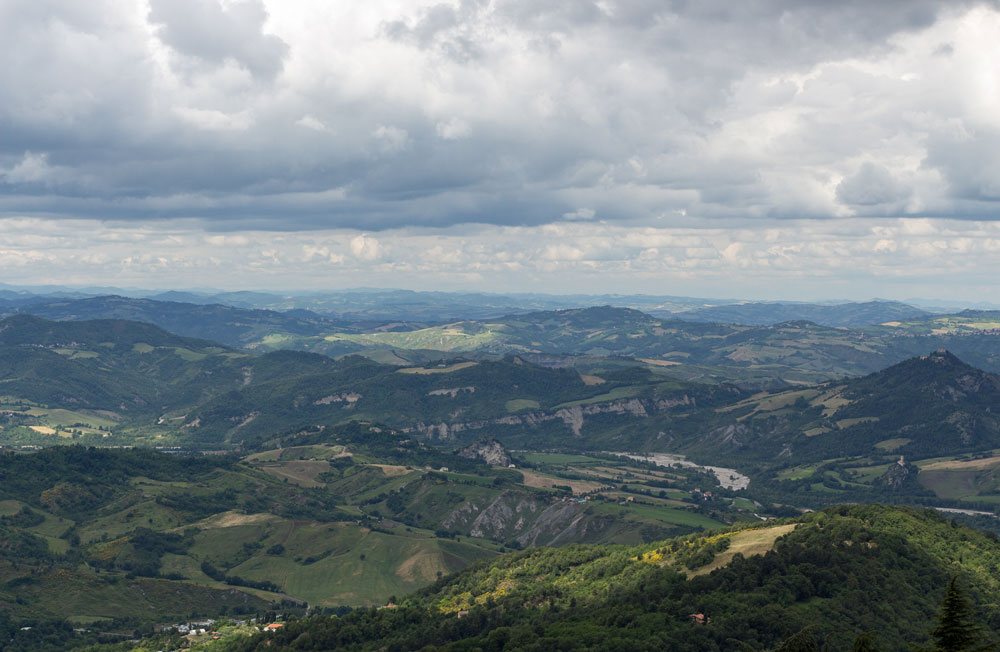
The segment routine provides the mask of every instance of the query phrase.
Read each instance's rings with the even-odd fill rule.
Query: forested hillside
[[[339,649],[442,650],[505,649],[538,650],[567,649],[690,650],[849,649],[860,639],[868,638],[869,649],[904,650],[931,642],[935,620],[952,578],[977,600],[973,622],[984,645],[1000,627],[1000,542],[926,511],[876,506],[838,507],[787,522],[705,537],[694,537],[629,548],[576,547],[538,550],[512,555],[469,570],[399,604],[398,608],[360,612],[339,618],[306,619],[292,623],[279,632],[248,640],[240,649]]]

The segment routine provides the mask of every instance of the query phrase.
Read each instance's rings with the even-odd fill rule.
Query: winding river
[[[639,454],[616,452],[608,452],[608,454],[616,455],[640,461],[651,462],[659,466],[668,467],[676,465],[689,468],[697,468],[713,473],[722,487],[732,490],[739,490],[747,488],[750,482],[750,478],[734,469],[722,467],[701,465],[690,461],[683,455],[660,453]]]

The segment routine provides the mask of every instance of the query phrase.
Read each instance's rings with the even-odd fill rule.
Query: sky
[[[0,282],[15,284],[112,285],[136,287],[307,290],[365,287],[516,292],[618,292],[771,299],[933,298],[1000,302],[1000,5],[994,2],[907,0],[545,0],[0,0]]]

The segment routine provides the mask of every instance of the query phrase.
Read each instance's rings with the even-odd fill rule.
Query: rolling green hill
[[[1000,377],[967,365],[949,352],[939,351],[902,362],[887,369],[859,379],[773,393],[762,393],[713,410],[700,411],[674,430],[674,447],[698,460],[733,465],[753,476],[752,491],[758,500],[784,499],[809,507],[846,501],[915,500],[939,505],[992,511],[1000,501],[1000,421],[995,413],[1000,403]]]
[[[177,405],[195,401],[224,387],[227,372],[233,383],[239,374],[233,361],[243,355],[210,342],[175,336],[149,324],[112,320],[73,322],[52,322],[23,314],[0,321],[0,393],[7,403],[22,401],[70,409],[104,410],[114,421],[125,415],[153,413],[164,405]]]
[[[56,447],[32,454],[0,454],[0,520],[5,542],[0,549],[0,609],[16,618],[69,619],[80,622],[129,618],[152,623],[199,614],[254,613],[282,600],[318,604],[370,604],[433,582],[438,572],[451,573],[476,560],[495,555],[496,543],[441,539],[425,529],[377,528],[378,521],[349,505],[349,494],[290,482],[249,464],[239,464],[233,458],[172,456],[148,451]]]
[[[377,421],[434,439],[449,441],[475,438],[485,434],[500,433],[514,441],[552,437],[552,443],[580,438],[580,429],[591,414],[626,420],[652,412],[690,409],[699,402],[707,406],[739,398],[743,393],[730,386],[709,386],[666,379],[645,368],[610,368],[600,376],[583,374],[573,369],[540,367],[515,356],[499,360],[472,361],[462,360],[421,367],[400,367],[378,364],[361,357],[342,358],[318,373],[303,366],[291,373],[263,378],[219,397],[190,412],[187,420],[197,419],[197,427],[188,428],[189,436],[226,442],[255,441],[272,432],[316,424],[364,420]],[[264,356],[253,365],[271,364],[270,356]]]
[[[352,355],[337,360],[307,352],[279,351],[263,354],[242,353],[208,342],[179,337],[143,323],[120,321],[47,321],[24,315],[0,321],[0,444],[43,445],[72,441],[117,445],[194,446],[204,448],[251,446],[279,432],[354,421],[375,421],[437,439],[476,438],[493,430],[507,434],[519,429],[524,438],[579,438],[584,421],[602,413],[612,420],[665,410],[682,411],[732,400],[743,395],[732,386],[683,382],[663,376],[656,367],[633,364],[590,364],[585,373],[571,367],[542,366],[516,356],[493,360],[456,359],[425,365],[400,367]]]
[[[983,369],[1000,371],[1000,337],[978,316],[961,317],[962,323],[977,324],[983,328],[949,328],[933,326],[950,317],[930,317],[908,322],[891,321],[881,325],[845,328],[798,320],[762,325],[704,323],[654,317],[636,310],[608,306],[529,313],[488,320],[458,322],[415,329],[404,329],[331,332],[313,336],[276,333],[254,344],[258,349],[299,349],[332,355],[361,352],[388,360],[392,352],[402,356],[432,352],[481,356],[485,355],[524,354],[633,358],[674,377],[687,380],[720,378],[750,387],[765,387],[783,382],[805,384],[868,374],[929,350],[949,348]],[[914,319],[919,314],[913,311],[896,317]]]
[[[659,471],[610,457],[581,457],[565,467],[562,460],[535,459],[523,469],[496,468],[424,445],[384,426],[352,425],[289,436],[282,447],[255,453],[241,460],[234,457],[169,455],[145,449],[108,449],[61,446],[28,453],[0,453],[0,611],[16,621],[70,620],[75,623],[150,623],[190,617],[253,613],[282,605],[281,609],[376,605],[411,592],[510,548],[590,542],[643,542],[676,534],[724,528],[728,523],[754,519],[739,503],[722,499],[707,510],[693,488],[713,486],[712,480],[694,470]]]
[[[277,633],[232,640],[233,649],[256,650],[384,649],[431,650],[514,649],[531,650],[571,649],[688,650],[848,649],[866,632],[874,649],[901,650],[928,643],[935,618],[952,576],[976,599],[975,617],[983,643],[1000,627],[1000,543],[991,538],[925,511],[877,506],[837,507],[780,524],[630,547],[576,547],[536,550],[504,557],[461,573],[399,603],[398,608],[358,612],[344,617],[306,619],[291,623]],[[803,647],[790,647],[794,639]]]
[[[812,460],[835,456],[865,455],[879,449],[915,457],[929,457],[955,454],[1000,447],[1000,420],[994,412],[1000,403],[1000,377],[969,366],[946,350],[908,360],[863,378],[773,394],[759,395],[719,410],[719,428],[697,444],[707,450],[740,450],[741,454],[760,459],[786,458]],[[889,448],[883,442],[894,442]]]

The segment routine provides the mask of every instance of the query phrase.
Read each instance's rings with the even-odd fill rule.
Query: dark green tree
[[[852,647],[852,652],[878,652],[880,649],[873,636],[868,632],[862,632],[855,640]]]
[[[807,626],[795,634],[785,640],[776,648],[776,652],[820,652],[820,647],[815,636],[815,628],[812,626]]]
[[[977,649],[983,644],[979,625],[976,620],[971,602],[957,582],[957,578],[952,578],[943,601],[937,624],[932,634],[936,644],[935,649],[945,652],[958,652]]]

